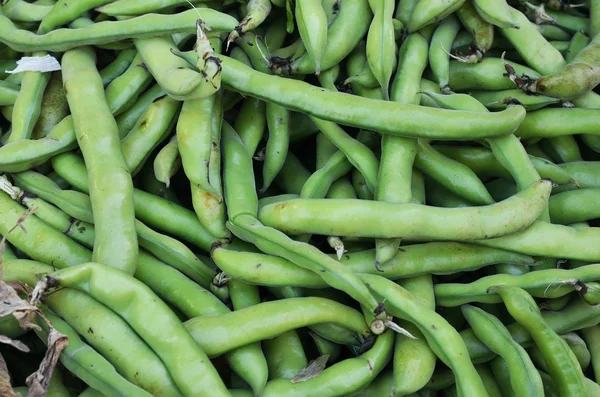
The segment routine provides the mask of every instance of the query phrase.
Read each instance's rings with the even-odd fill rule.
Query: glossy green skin
[[[600,199],[600,188],[584,188],[560,193],[552,196],[549,201],[550,212],[553,222],[560,224],[567,225],[578,222],[591,220],[600,217],[597,213],[598,204]]]
[[[351,53],[358,43],[364,36],[368,29],[372,20],[372,14],[368,0],[357,0],[350,2],[341,2],[339,14],[334,22],[327,30],[326,44],[320,62],[320,69],[326,70],[338,64]],[[311,74],[316,71],[314,62],[309,55],[306,54],[296,59],[292,60],[290,65],[291,71],[295,74]]]
[[[536,396],[543,397],[543,385],[538,373],[527,353],[520,345],[513,340],[509,332],[503,324],[494,316],[474,306],[465,305],[461,307],[463,315],[464,315],[476,336],[482,341],[495,353],[500,355],[508,363],[508,372],[513,390],[519,395]]]
[[[262,192],[268,188],[280,171],[286,159],[290,143],[290,114],[289,110],[279,105],[267,102],[266,107],[266,118],[269,134],[265,154],[265,158],[263,166],[263,183]]]
[[[320,0],[300,0],[295,3],[295,17],[299,32],[308,54],[312,62],[315,66],[315,74],[319,75],[321,68],[321,60],[326,48],[328,32],[327,25],[327,17],[323,8]]]
[[[434,146],[437,151],[467,166],[475,172],[484,176],[489,176],[511,178],[511,172],[502,166],[500,162],[494,158],[494,153],[487,148],[477,147],[443,146]],[[529,159],[541,177],[551,179],[554,183],[561,184],[567,184],[572,183],[576,179],[567,172],[551,162],[541,158],[529,155]],[[505,163],[512,163],[511,168],[520,171],[512,173],[517,177],[523,178],[523,169],[517,167],[516,159],[514,155],[515,151],[511,151],[510,160]],[[527,186],[524,182],[522,188]]]
[[[582,50],[590,43],[591,39],[582,32],[577,32],[573,34],[573,35],[570,41],[568,50],[565,54],[565,59],[568,63],[572,62],[577,55]]]
[[[192,203],[195,211],[204,227],[215,236],[227,236],[223,229],[225,208],[222,204],[223,198],[216,188],[212,186],[209,180],[209,169],[212,145],[212,116],[215,106],[216,96],[210,96],[206,98],[185,101],[177,123],[177,144],[186,177],[189,179],[192,193]]]
[[[266,358],[262,351],[260,342],[256,342],[245,346],[237,350],[237,357],[233,357],[237,360],[236,372],[252,387],[256,395],[261,395],[267,381],[269,372]],[[261,299],[259,292],[258,287],[235,280],[229,280],[228,285],[229,294],[234,310],[241,310],[261,303]],[[232,361],[232,355],[228,354],[228,359],[230,366]]]
[[[76,19],[90,9],[112,2],[112,0],[58,0],[41,22],[38,30],[38,34],[43,34],[68,23]]]
[[[217,73],[208,77],[204,74],[190,68],[187,62],[176,55],[170,50],[177,47],[175,41],[169,36],[163,37],[154,37],[134,40],[136,47],[146,66],[158,83],[165,91],[169,96],[176,100],[180,101],[205,98],[215,93],[220,88],[220,75]]]
[[[18,28],[4,15],[0,15],[0,40],[10,47],[21,52],[47,51],[56,52],[66,51],[80,46],[104,44],[131,38],[142,38],[175,33],[195,33],[196,29],[195,22],[199,17],[215,31],[230,31],[239,23],[234,18],[209,8],[190,9],[177,14],[170,15],[152,14],[121,21],[108,21],[96,23],[90,26],[79,29],[57,29],[46,34],[40,35]]]
[[[276,379],[268,382],[263,393],[263,397],[307,397],[315,395],[330,397],[352,394],[362,389],[372,382],[391,359],[394,333],[388,331],[378,337],[373,347],[361,355],[357,357],[344,360],[324,370],[319,376],[303,382],[293,383],[286,379]]]
[[[303,166],[298,158],[291,152],[289,152],[283,167],[275,181],[279,188],[283,190],[284,192],[292,194],[300,195],[303,186],[311,175],[311,173]]]
[[[561,334],[593,326],[600,322],[600,305],[592,306],[580,299],[573,299],[569,305],[562,310],[554,312],[543,312],[542,317],[557,334]],[[470,328],[461,332],[461,336],[468,348],[470,356],[474,363],[479,363],[488,361],[494,357],[494,353],[476,337]],[[522,346],[527,347],[532,345],[532,341],[531,336],[524,327],[517,323],[514,323],[507,326],[512,338]]]
[[[106,86],[116,78],[123,74],[129,67],[137,54],[136,50],[132,49],[128,49],[123,51],[119,53],[115,59],[108,65],[100,71],[103,83]]]
[[[445,320],[433,310],[428,310],[414,298],[414,296],[396,284],[377,275],[361,275],[361,277],[378,297],[385,299],[385,304],[391,314],[397,317],[411,322],[417,326],[426,338],[431,348],[442,361],[452,369],[455,375],[460,396],[487,396],[485,388],[473,365],[468,357],[466,346],[461,341],[458,332]]]
[[[578,144],[573,136],[567,135],[564,136],[554,137],[543,140],[540,143],[546,152],[550,154],[553,159],[558,163],[572,162],[583,161]]]
[[[34,22],[41,21],[49,12],[53,7],[48,5],[32,4],[28,3],[22,0],[7,0],[3,6],[3,13],[13,21],[26,22]]]
[[[574,279],[583,282],[597,280],[600,273],[600,265],[589,265],[570,270],[560,269],[554,269],[542,270],[518,276],[514,276],[506,274],[500,274],[484,277],[471,283],[463,284],[455,283],[439,284],[435,286],[437,304],[443,306],[454,306],[472,302],[497,303],[501,302],[501,297],[487,292],[488,288],[498,285],[508,285],[524,289],[535,297],[556,298],[567,294],[575,290]]]
[[[377,181],[379,168],[379,161],[370,147],[372,139],[367,140],[369,134],[363,133],[364,139],[354,139],[336,124],[313,117],[310,118],[315,124],[335,145],[338,149],[344,153],[350,163],[362,173],[368,185],[369,190],[374,192],[377,185]]]
[[[50,309],[68,323],[81,335],[85,335],[89,344],[112,363],[121,374],[132,383],[157,396],[182,396],[173,382],[161,360],[129,326],[121,317],[88,295],[75,289],[66,288],[52,294],[44,301]],[[86,313],[85,317],[80,315]]]
[[[596,127],[600,117],[600,112],[596,109],[586,109],[576,108],[570,109],[558,108],[556,109],[543,109],[533,112],[528,113],[523,122],[515,132],[515,135],[521,138],[543,138],[567,135],[582,134],[580,133],[598,135]]]
[[[253,217],[257,217],[258,199],[254,179],[252,159],[243,142],[235,130],[225,122],[223,126],[222,136],[223,144],[223,178],[225,190],[224,196],[228,214],[228,218],[233,221],[240,215],[248,215]]]
[[[178,148],[177,138],[176,136],[172,136],[169,142],[159,151],[154,159],[152,166],[153,168],[153,179],[159,183],[161,191],[163,188],[162,184],[164,184],[165,191],[173,192],[169,190],[170,184],[170,179],[182,168],[182,162]]]
[[[390,102],[372,100],[324,90],[300,81],[271,76],[257,72],[230,58],[222,57],[222,83],[237,91],[261,99],[274,102],[293,110],[298,110],[319,118],[361,128],[375,130],[382,133],[404,136],[445,139],[473,139],[508,134],[519,124],[524,114],[524,109],[515,107],[502,112],[477,116],[476,120],[471,112],[461,112],[427,108],[414,105],[403,105]],[[443,132],[438,130],[440,125],[445,125]]]
[[[208,252],[213,244],[218,240],[202,227],[196,215],[191,211],[167,200],[134,188],[134,204],[136,217],[149,226],[165,232],[191,243]],[[82,159],[73,153],[65,153],[52,158],[53,166],[56,171],[80,191],[89,192],[86,167]]]
[[[583,230],[577,230],[567,226],[555,225],[540,221],[536,221],[530,227],[523,231],[507,236],[485,240],[477,240],[476,243],[484,246],[501,248],[516,252],[522,253],[535,256],[548,256],[558,258],[564,258],[582,260],[590,262],[596,262],[600,260],[600,250],[594,245],[593,241],[600,237],[600,228],[591,228]]]
[[[439,153],[428,143],[423,140],[419,140],[418,145],[418,152],[415,159],[415,165],[419,170],[458,195],[478,205],[484,205],[493,204],[494,200],[487,191],[484,185],[470,168]]]
[[[436,79],[439,85],[443,89],[449,89],[450,67],[450,58],[446,52],[451,46],[461,26],[457,18],[453,15],[448,15],[437,27],[431,39],[429,51],[429,62],[432,72]]]
[[[25,171],[42,164],[46,162],[55,155],[77,148],[77,143],[76,136],[73,124],[73,120],[71,116],[67,116],[54,128],[50,132],[47,136],[40,139],[32,140],[22,140],[6,144],[0,148],[0,171],[5,172],[18,172]]]
[[[560,336],[567,342],[567,344],[575,356],[577,361],[584,371],[591,364],[591,354],[587,347],[586,342],[577,334],[572,332]],[[543,371],[548,371],[541,352],[536,346],[534,346],[528,350],[529,354],[536,365]]]
[[[126,127],[119,127],[119,137],[124,137],[135,124],[147,106],[158,97],[165,94],[159,86],[158,91],[154,88],[148,90],[146,94],[141,95],[148,86],[152,83],[153,79],[152,75],[145,67],[143,63],[142,57],[138,54],[125,72],[110,83],[106,88],[105,93],[107,102],[113,115],[120,115],[130,109],[138,115],[135,121],[128,123]],[[149,99],[150,93],[157,94],[151,99]],[[142,110],[138,104],[144,105]],[[140,96],[140,101],[137,100]]]
[[[501,28],[515,28],[519,26],[514,20],[512,15],[510,6],[507,4],[506,0],[474,0],[473,4],[481,17],[482,18],[489,23],[497,26]]]
[[[410,332],[417,339],[409,338],[401,334],[396,335],[393,362],[394,379],[393,392],[397,395],[406,395],[420,390],[428,383],[435,369],[437,358],[420,329],[412,323],[407,321],[400,321],[398,325]],[[432,279],[431,275],[428,274],[402,280],[398,284],[414,296],[416,300],[429,309],[435,311],[435,303]]]
[[[313,173],[303,186],[300,196],[304,198],[325,198],[332,184],[337,180],[348,174],[352,169],[352,165],[347,159],[344,153],[340,151],[336,151],[323,166]]]
[[[395,0],[370,0],[370,6],[374,15],[367,34],[366,45],[366,54],[369,67],[378,81],[382,89],[384,98],[389,101],[389,82],[396,66],[396,46],[393,22],[393,15],[395,4]]]
[[[35,140],[46,137],[56,125],[69,115],[69,109],[67,99],[63,87],[62,74],[58,72],[53,72],[49,82],[45,89],[41,104],[41,110],[39,116],[31,134],[31,138]]]
[[[31,138],[34,127],[40,115],[44,92],[51,78],[51,73],[31,72],[24,72],[19,94],[14,104],[12,115],[11,134],[9,138],[9,143]],[[44,52],[33,53],[33,56],[42,56],[47,54]]]
[[[488,393],[489,397],[504,397],[501,390],[499,385],[495,378],[491,368],[487,365],[477,365],[476,369],[481,378]]]
[[[591,362],[593,370],[594,376],[596,379],[600,379],[600,327],[597,325],[591,327],[585,328],[581,331],[584,340],[590,352],[591,356]]]
[[[344,82],[343,84],[354,83],[353,87],[358,84],[367,88],[374,88],[379,87],[379,83],[373,74],[367,62],[366,55],[366,45],[364,41],[359,42],[354,50],[348,57],[346,63],[346,69],[349,76]]]
[[[67,52],[62,59],[63,83],[73,118],[73,122],[78,142],[84,157],[90,183],[90,197],[96,221],[96,236],[93,259],[109,266],[116,266],[126,272],[133,273],[137,263],[137,237],[134,224],[133,184],[119,145],[117,125],[106,103],[102,82],[95,65],[95,55],[89,47]],[[102,133],[98,132],[96,125],[103,125]]]
[[[117,313],[143,338],[162,360],[177,385],[184,395],[200,395],[199,391],[209,389],[216,396],[229,396],[227,390],[216,371],[202,350],[193,340],[174,313],[145,285],[119,270],[93,263],[88,263],[55,272],[50,276],[62,286],[78,289],[85,292]],[[173,337],[166,340],[161,336],[166,331]],[[151,313],[145,310],[150,304],[154,309]],[[162,324],[160,330],[153,326],[157,322]]]
[[[587,396],[584,383],[584,376],[577,360],[565,341],[560,336],[556,334],[543,318],[533,298],[525,291],[517,287],[503,285],[494,287],[491,291],[500,294],[511,316],[531,334],[533,340],[543,355],[549,373],[554,381],[559,396]]]
[[[480,62],[475,64],[471,64],[458,61],[450,61],[449,70],[449,86],[454,91],[483,90],[496,91],[501,90],[505,90],[514,88],[514,84],[509,78],[504,76],[505,70],[500,58],[485,58]],[[525,74],[531,77],[537,77],[540,75],[530,68],[513,62],[507,61],[508,64],[515,68],[517,75]]]
[[[572,32],[582,32],[589,35],[590,19],[579,16],[570,14],[563,11],[548,9],[546,12],[549,16],[555,20],[555,25]]]
[[[98,11],[108,15],[120,16],[125,15],[131,15],[131,16],[144,14],[170,7],[188,4],[185,0],[150,0],[140,3],[134,0],[113,0],[111,1],[104,1],[106,5],[98,9]],[[201,10],[204,8],[198,8]]]
[[[137,87],[130,90],[125,89],[130,84],[135,85],[137,81],[135,77],[128,81],[124,80],[120,80],[128,73],[133,74],[140,72],[140,77],[146,80],[141,74],[142,73],[149,75],[142,67],[134,66],[111,83],[105,92],[108,98],[111,91],[115,96],[118,92],[133,99],[125,99],[124,102],[136,101],[128,107],[128,109],[117,115],[116,119],[119,130],[119,135],[122,140],[134,127],[149,106],[156,100],[166,95],[162,88],[157,84],[148,89],[147,91],[140,95]],[[150,83],[145,81],[139,84],[142,90]],[[117,84],[115,83],[121,81],[124,84]]]
[[[247,32],[251,31],[261,25],[271,12],[271,4],[270,0],[249,0],[246,6],[247,12],[243,19],[235,29],[231,31],[227,39],[228,44]]]
[[[71,266],[91,260],[91,254],[88,250],[53,228],[37,217],[31,215],[21,222],[20,219],[27,210],[4,193],[0,193],[0,235],[5,236],[10,243],[33,259],[60,268]],[[20,222],[27,232],[16,226]]]
[[[543,75],[554,73],[561,69],[565,64],[562,54],[547,41],[538,30],[535,24],[529,21],[525,15],[515,9],[511,9],[512,18],[519,27],[519,29],[508,28],[501,29],[502,34],[506,37],[528,65],[539,73]],[[521,75],[521,71],[517,71],[518,75]],[[525,73],[531,77],[537,77],[529,74]]]
[[[414,7],[412,11],[410,20],[408,22],[407,27],[409,32],[412,33],[430,24],[436,23],[460,8],[464,4],[465,0],[420,0]]]
[[[131,383],[121,376],[109,362],[100,354],[81,340],[76,331],[72,328],[68,324],[48,310],[43,310],[44,314],[52,324],[54,328],[62,334],[67,335],[69,343],[65,349],[61,352],[60,359],[61,363],[71,372],[81,379],[87,384],[107,396],[130,397],[149,397],[153,395]],[[48,340],[49,329],[45,322],[38,320],[38,324],[42,329],[36,332],[42,341]]]
[[[309,365],[300,338],[295,330],[290,330],[273,338],[265,340],[263,343],[266,357],[269,369],[269,380],[280,378],[287,379],[291,379],[297,375],[303,369]]]
[[[126,164],[132,175],[137,174],[141,169],[153,150],[165,140],[173,129],[174,125],[177,120],[177,116],[181,107],[181,103],[169,97],[165,97],[155,101],[149,106],[128,135],[121,140],[121,149]]]
[[[246,98],[243,103],[233,126],[235,131],[237,131],[248,151],[251,156],[254,156],[257,148],[264,134],[266,127],[266,105],[263,101],[253,98]]]
[[[506,89],[508,90],[494,91],[474,91],[469,93],[489,109],[497,110],[498,109],[505,109],[508,105],[505,103],[516,100],[529,111],[537,110],[549,105],[557,104],[561,101],[557,98],[554,98],[541,95],[531,96],[519,89]]]
[[[263,225],[251,215],[240,215],[228,223],[228,228],[238,237],[255,245],[265,253],[278,255],[287,259],[299,266],[318,273],[332,287],[343,291],[362,304],[366,317],[370,318],[379,304],[357,276],[347,269],[336,260],[325,255],[314,246],[292,240],[280,231]]]
[[[355,310],[331,300],[322,298],[309,297],[305,298],[293,298],[261,303],[257,305],[216,317],[197,317],[184,323],[186,328],[197,342],[209,356],[213,357],[245,345],[265,339],[271,338],[284,332],[304,326],[321,323],[332,323],[349,329],[359,334],[366,335],[369,331],[362,315]]]
[[[13,106],[18,97],[19,93],[19,89],[20,89],[18,85],[14,85],[6,81],[2,80],[0,82],[0,106]]]
[[[541,180],[503,202],[483,207],[456,209],[433,208],[415,204],[393,204],[355,200],[336,200],[335,204],[326,200],[312,199],[295,199],[282,203],[265,206],[259,211],[259,218],[267,225],[292,234],[311,233],[328,235],[385,238],[397,237],[410,238],[425,238],[437,240],[485,239],[515,233],[528,227],[539,216],[546,204],[552,184],[546,180]],[[429,226],[442,218],[448,222],[443,226],[433,229]],[[419,221],[411,221],[411,217],[418,217]],[[315,216],[319,216],[319,222],[314,222]],[[347,214],[353,214],[350,222]]]
[[[600,176],[597,172],[600,168],[600,162],[590,161],[581,161],[562,164],[559,165],[562,169],[569,173],[581,188],[591,188],[600,187]]]

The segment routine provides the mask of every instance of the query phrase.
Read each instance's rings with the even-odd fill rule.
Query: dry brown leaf
[[[56,366],[62,350],[68,346],[68,337],[51,327],[48,337],[48,349],[44,358],[40,364],[39,370],[32,374],[25,380],[28,387],[28,392],[27,397],[45,397],[47,393],[48,388],[53,371]]]
[[[23,352],[28,353],[30,350],[26,345],[18,340],[14,340],[4,335],[0,335],[0,343],[6,344],[10,345]]]
[[[322,373],[325,368],[330,356],[326,354],[321,356],[314,360],[310,362],[308,366],[300,371],[295,377],[291,379],[291,383],[296,383],[303,382],[316,377]]]
[[[11,386],[11,378],[5,361],[2,355],[0,353],[0,396],[7,397],[19,397],[21,396],[15,393]]]

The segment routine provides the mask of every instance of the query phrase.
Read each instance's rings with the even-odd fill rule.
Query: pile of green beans
[[[0,5],[0,291],[0,388],[1,396],[56,397],[425,397],[600,396],[600,89],[600,0],[3,0]],[[39,67],[41,57],[54,58],[60,67]],[[68,343],[58,352],[53,344],[61,334]]]

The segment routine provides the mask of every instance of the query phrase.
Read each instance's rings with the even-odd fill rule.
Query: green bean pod
[[[88,263],[55,272],[50,276],[57,285],[78,289],[85,292],[117,313],[143,338],[162,360],[179,388],[184,395],[199,395],[207,386],[214,395],[228,396],[227,390],[221,381],[218,374],[201,349],[191,338],[173,312],[145,285],[122,272],[112,268],[92,263]],[[160,322],[162,325],[160,333],[156,327],[148,327],[148,314],[143,308],[153,304],[153,323]],[[166,340],[158,335],[168,329],[173,339]],[[132,306],[139,309],[132,311]]]
[[[95,215],[97,236],[94,248],[94,259],[111,266],[115,266],[129,273],[133,273],[137,260],[137,238],[134,225],[133,184],[119,146],[117,126],[106,103],[102,82],[95,65],[95,55],[90,48],[80,48],[67,53],[62,57],[63,81],[72,115],[76,135],[84,156],[89,176],[92,208]],[[95,127],[99,123],[105,126],[103,134],[99,134]]]
[[[412,11],[410,20],[408,22],[407,26],[409,33],[413,33],[428,25],[438,22],[459,9],[465,2],[464,0],[452,0],[448,1],[442,0],[420,0],[414,7]]]
[[[549,105],[554,105],[559,103],[561,99],[541,95],[531,96],[519,89],[508,89],[510,90],[494,91],[474,91],[469,94],[472,96],[483,104],[489,109],[493,110],[500,109],[505,109],[510,103],[517,103],[525,107],[529,111],[537,110]]]
[[[591,362],[595,380],[596,379],[599,379],[600,369],[600,353],[599,349],[600,339],[600,327],[597,325],[585,328],[581,331],[585,342],[590,351],[591,355]]]
[[[344,254],[341,260],[342,264],[355,273],[364,273],[377,274],[392,280],[418,276],[424,274],[449,274],[459,271],[472,271],[482,267],[500,263],[508,263],[520,266],[534,265],[536,260],[527,256],[497,249],[486,248],[473,245],[458,243],[439,242],[435,243],[417,244],[404,247],[390,260],[381,265],[381,273],[372,266],[375,260],[375,250],[370,250]],[[328,286],[319,275],[297,266],[285,259],[274,256],[256,253],[244,253],[218,248],[212,251],[212,257],[219,267],[230,276],[252,284],[262,285],[283,286],[287,285],[310,288],[324,288]]]
[[[544,395],[542,381],[535,367],[527,353],[520,345],[513,340],[509,332],[499,319],[477,307],[464,304],[461,308],[463,314],[477,337],[481,340],[495,353],[500,355],[507,363],[509,377],[512,388],[517,395],[537,396],[541,397]]]
[[[374,88],[379,87],[379,83],[370,68],[367,61],[366,54],[366,45],[364,41],[359,42],[354,50],[348,57],[346,64],[348,77],[342,84],[347,84],[354,83],[354,85],[359,84],[367,88]]]
[[[321,59],[325,51],[327,40],[327,17],[323,8],[320,0],[297,0],[295,10],[295,17],[299,32],[307,52],[315,67],[315,74],[319,75],[321,68]]]
[[[600,270],[600,265],[589,265],[570,270],[560,269],[554,269],[542,270],[518,276],[514,276],[506,274],[499,274],[483,277],[476,281],[467,284],[455,283],[438,284],[435,288],[437,303],[442,306],[454,306],[472,302],[497,303],[502,300],[498,295],[486,293],[488,289],[496,285],[507,285],[524,289],[533,296],[551,298],[563,296],[576,290],[578,284],[596,280]]]
[[[263,343],[268,366],[269,380],[280,378],[287,379],[291,379],[297,375],[303,369],[308,366],[308,361],[298,334],[295,330],[290,330],[279,335],[271,339],[267,339]]]
[[[116,366],[116,369],[132,383],[157,396],[182,396],[160,359],[130,327],[123,319],[85,293],[74,289],[67,288],[54,293],[45,300],[49,308],[63,319],[81,335],[86,335],[86,341]],[[80,314],[86,312],[86,317]]]
[[[355,310],[328,299],[312,297],[286,299],[263,303],[216,317],[198,317],[185,322],[185,326],[192,336],[208,355],[213,357],[247,344],[271,338],[289,330],[312,324],[325,323],[332,323],[349,329],[359,334],[367,335],[369,330],[362,315]],[[286,321],[281,321],[281,314],[284,310]]]
[[[247,5],[247,14],[234,29],[229,34],[227,38],[227,46],[241,36],[248,32],[253,30],[261,24],[269,15],[271,11],[271,0],[250,0]]]
[[[340,63],[346,56],[352,52],[358,43],[364,36],[367,32],[372,20],[372,14],[368,0],[358,0],[350,2],[340,2],[339,13],[333,24],[326,30],[326,41],[320,62],[320,69],[326,70]],[[284,65],[281,72],[287,72],[288,68],[293,74],[310,74],[316,72],[316,66],[311,56],[306,54],[292,60],[290,65]],[[317,2],[318,7],[322,7],[321,3]],[[277,65],[273,65],[277,71]]]
[[[11,83],[1,79],[0,84],[0,106],[13,106],[17,99],[19,94],[19,86]]]
[[[298,397],[310,395],[314,393],[324,397],[330,397],[358,392],[372,382],[388,363],[392,355],[393,338],[394,334],[389,331],[377,337],[373,346],[366,352],[357,357],[344,360],[326,369],[317,377],[301,382],[293,383],[286,379],[276,379],[268,382],[263,394],[264,397],[272,397],[283,396]]]
[[[207,8],[198,8],[171,15],[151,14],[120,21],[109,21],[94,23],[93,25],[78,29],[57,29],[45,34],[38,35],[32,32],[19,28],[4,15],[0,15],[0,40],[17,51],[24,52],[44,51],[61,52],[82,46],[106,44],[130,38],[143,38],[175,33],[196,33],[196,22],[199,17],[211,28],[218,31],[232,31],[238,23],[234,18],[226,14]]]
[[[6,144],[0,148],[0,171],[5,172],[19,172],[31,169],[46,162],[52,157],[56,155],[73,149],[77,147],[77,142],[72,116],[67,116],[51,130],[49,134],[42,138],[34,140],[22,140]]]
[[[123,51],[119,53],[115,59],[108,65],[100,71],[100,75],[101,75],[104,86],[106,86],[112,82],[116,78],[123,74],[129,67],[137,54],[136,50],[132,49],[128,49]]]
[[[548,180],[540,180],[505,201],[487,206],[462,209],[448,209],[428,207],[415,204],[393,204],[354,200],[336,200],[332,204],[330,200],[308,199],[297,199],[263,207],[259,213],[259,218],[267,225],[292,234],[312,233],[328,235],[384,238],[401,237],[409,238],[414,237],[436,239],[440,240],[449,239],[455,240],[464,239],[490,238],[515,233],[528,227],[541,213],[546,205],[551,185]],[[428,222],[436,222],[436,219],[444,219],[448,222],[442,227],[431,230]],[[471,228],[465,229],[465,222],[479,225],[476,231]],[[419,222],[410,222],[411,216],[418,217]],[[352,213],[352,221],[348,222],[347,214]],[[317,213],[319,222],[313,222]],[[362,217],[369,220],[362,221]]]
[[[271,184],[283,166],[287,155],[290,142],[290,114],[289,110],[279,105],[267,101],[266,108],[266,118],[269,135],[265,152],[265,159],[263,167],[263,186],[261,191],[265,191]]]
[[[105,91],[108,99],[112,95],[123,95],[123,98],[114,102],[122,101],[128,103],[128,109],[122,112],[115,118],[119,129],[119,134],[120,138],[124,138],[134,127],[149,106],[155,101],[167,95],[158,84],[154,85],[145,92],[140,95],[137,91],[145,89],[149,83],[147,76],[151,79],[151,75],[140,66],[132,66],[122,75],[114,80]],[[143,81],[138,81],[134,75],[138,73]],[[127,73],[131,74],[131,79],[124,79]],[[126,90],[131,85],[132,90]],[[130,104],[133,100],[136,103]],[[115,84],[119,82],[124,84]]]
[[[222,73],[223,83],[240,92],[284,106],[293,110],[300,109],[305,113],[326,120],[395,135],[425,138],[462,139],[473,139],[506,134],[517,126],[524,114],[524,109],[517,106],[498,113],[477,116],[478,123],[469,118],[470,112],[461,112],[427,108],[415,105],[407,105],[384,101],[377,101],[323,90],[300,81],[285,79],[256,72],[242,64],[227,57],[222,57],[223,72]],[[443,133],[436,133],[440,125],[444,125]],[[335,105],[335,113],[330,112]]]
[[[470,47],[471,53],[467,55],[460,55],[461,60],[470,63],[475,63],[479,62],[492,46],[494,39],[494,26],[483,19],[479,14],[474,5],[466,1],[456,12],[457,15],[465,29],[473,35],[473,41]]]
[[[454,91],[481,90],[495,91],[513,89],[515,84],[506,76],[504,76],[505,68],[500,58],[484,58],[480,63],[473,64],[457,61],[450,61],[449,76],[449,86]],[[506,61],[507,64],[513,67],[519,76],[523,74],[534,77],[540,76],[536,71],[526,66],[520,65],[514,62]]]
[[[38,34],[43,34],[53,30],[58,27],[66,24],[74,20],[92,8],[101,6],[113,1],[111,0],[62,0],[55,3],[53,7],[41,22],[38,28]]]
[[[460,24],[457,18],[452,14],[442,20],[434,32],[431,41],[429,51],[429,61],[432,72],[441,89],[445,91],[449,90],[450,68],[450,58],[447,52],[460,29]]]
[[[361,277],[375,294],[375,295],[385,299],[385,305],[394,316],[411,322],[416,325],[426,338],[431,348],[446,365],[450,366],[455,374],[460,396],[483,396],[487,394],[482,381],[467,355],[466,346],[460,340],[459,334],[450,324],[434,311],[428,309],[416,300],[413,295],[394,283],[376,275],[361,275]]]
[[[45,16],[49,13],[53,6],[45,5],[33,4],[20,0],[8,0],[3,3],[3,13],[9,18],[14,21],[27,22],[35,22],[43,20]]]
[[[177,137],[175,134],[169,141],[157,154],[153,162],[153,173],[156,181],[161,182],[166,185],[167,190],[170,186],[170,179],[182,168],[182,162],[178,146]]]
[[[253,98],[248,98],[244,100],[233,127],[237,132],[244,143],[250,155],[254,156],[257,148],[263,136],[267,124],[266,121],[266,105],[263,101]]]
[[[523,290],[517,287],[503,285],[494,287],[489,291],[500,294],[509,312],[531,335],[536,345],[541,351],[548,370],[554,381],[559,396],[586,396],[584,381],[584,376],[577,360],[565,341],[553,331],[543,318],[533,298]]]
[[[370,5],[373,12],[374,16],[368,31],[366,42],[366,54],[369,67],[378,81],[383,91],[384,99],[389,100],[389,83],[395,67],[396,67],[396,46],[394,34],[394,29],[392,21],[394,8],[395,4],[394,0],[371,0]]]
[[[43,310],[45,317],[49,319],[53,327],[62,334],[67,335],[69,343],[65,349],[61,352],[60,361],[64,366],[87,384],[106,395],[141,397],[149,397],[153,395],[149,393],[123,378],[109,362],[100,354],[88,345],[82,341],[76,331],[65,322],[48,310]],[[35,331],[43,342],[47,340],[50,331],[47,324],[41,320],[36,321],[42,330]]]
[[[489,23],[502,28],[520,28],[515,22],[510,7],[506,2],[506,0],[474,0],[473,3],[477,11],[482,18]]]

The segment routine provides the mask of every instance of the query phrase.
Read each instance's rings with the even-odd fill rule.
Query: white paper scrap
[[[61,67],[57,59],[50,55],[46,55],[44,56],[28,57],[24,57],[17,61],[17,68],[11,71],[7,70],[4,72],[11,74],[29,71],[40,72],[50,72],[54,71],[61,70]]]

